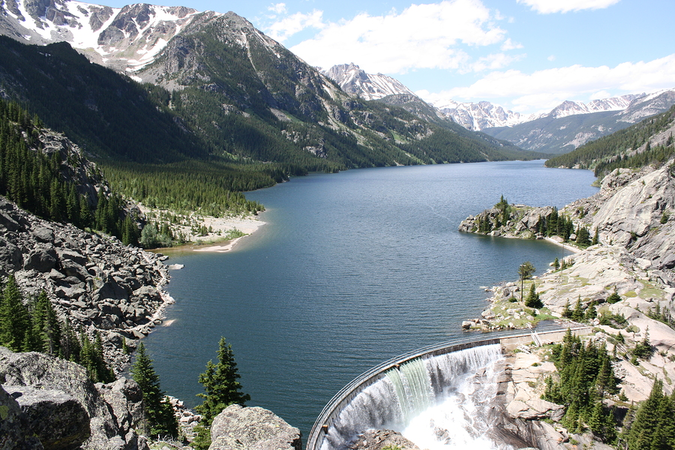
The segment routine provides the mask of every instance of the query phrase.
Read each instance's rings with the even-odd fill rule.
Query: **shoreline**
[[[237,244],[243,239],[252,235],[267,223],[255,217],[237,218],[217,218],[209,216],[202,218],[201,223],[210,229],[209,233],[203,236],[193,236],[193,240],[184,244],[171,247],[165,247],[150,249],[153,253],[160,253],[169,256],[173,254],[197,252],[202,252],[225,253],[232,251]],[[223,233],[227,233],[235,230],[244,233],[244,235],[231,239],[222,236]]]
[[[559,241],[552,237],[546,237],[542,240],[558,245],[564,249],[568,249],[570,252],[575,253],[579,253],[583,251],[583,249],[581,249],[572,245],[567,245],[563,242]]]

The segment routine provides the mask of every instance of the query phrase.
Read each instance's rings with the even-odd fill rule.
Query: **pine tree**
[[[535,283],[532,283],[528,296],[524,305],[531,308],[541,308],[544,306],[541,300],[539,295],[536,291]]]
[[[633,421],[629,426],[625,436],[626,442],[629,449],[645,450],[658,449],[672,449],[675,442],[675,426],[672,421],[675,413],[675,397],[668,397],[663,394],[663,384],[661,380],[656,380],[648,399],[641,403]]]
[[[250,401],[250,396],[241,392],[242,387],[238,379],[240,378],[231,345],[226,343],[225,338],[222,336],[219,342],[218,359],[218,363],[214,364],[211,360],[207,363],[205,372],[199,375],[199,383],[203,385],[206,393],[197,394],[199,397],[204,399],[203,403],[195,408],[201,414],[206,425],[210,425],[214,417],[220,413],[223,409],[232,404],[237,404],[244,405],[246,401]]]
[[[152,361],[147,354],[143,343],[140,343],[137,350],[135,361],[131,370],[132,376],[141,389],[150,429],[151,436],[170,436],[174,438],[178,436],[178,425],[172,408],[165,394],[160,387],[159,377],[156,373],[152,365]]]
[[[534,266],[528,261],[520,265],[518,271],[519,276],[521,283],[521,301],[523,301],[524,280],[531,278],[535,271]]]
[[[580,295],[577,300],[574,311],[572,312],[571,319],[577,322],[581,322],[584,318],[584,313],[583,308],[581,302]]]
[[[43,289],[39,295],[35,303],[32,318],[32,325],[33,331],[39,342],[39,351],[50,354],[55,356],[60,354],[61,331],[61,327],[51,303],[48,298],[46,293]]]
[[[27,309],[23,302],[23,298],[16,283],[14,276],[10,275],[3,291],[2,300],[0,304],[0,344],[5,346],[14,351],[22,351],[24,348],[24,343],[27,329],[31,327],[30,317]]]

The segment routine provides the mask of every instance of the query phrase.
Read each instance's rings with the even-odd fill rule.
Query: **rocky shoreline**
[[[675,389],[674,380],[668,375],[675,373],[675,330],[663,319],[674,317],[675,310],[675,159],[657,169],[647,167],[639,170],[618,169],[606,176],[598,193],[591,197],[574,202],[559,211],[573,221],[575,230],[586,227],[596,233],[597,244],[577,249],[543,274],[525,282],[523,290],[526,294],[533,284],[543,305],[537,308],[526,307],[520,300],[520,282],[506,282],[491,288],[492,295],[482,317],[465,321],[462,328],[483,331],[534,327],[538,321],[548,319],[569,322],[568,314],[576,308],[587,312],[591,307],[597,314],[583,319],[593,330],[587,338],[605,347],[616,359],[612,364],[614,372],[619,379],[620,394],[605,404],[626,411],[632,402],[641,402],[649,396],[654,380],[662,380],[664,393],[669,396]],[[546,349],[533,345],[522,347],[507,356],[504,399],[507,416],[514,420],[524,421],[521,431],[537,422],[541,435],[549,436],[540,448],[562,449],[571,447],[572,440],[585,448],[613,448],[596,441],[590,433],[573,435],[560,425],[560,406],[541,400],[546,377],[557,374]],[[486,234],[510,238],[543,239],[540,221],[554,209],[512,205],[510,221],[501,224],[502,209],[495,207],[463,221],[459,227],[460,231],[478,233],[489,228]],[[638,344],[646,340],[653,350],[651,356],[638,360],[630,354]],[[492,227],[485,227],[486,221],[492,222]]]
[[[123,341],[129,349],[134,349],[138,340],[149,333],[151,329],[161,321],[163,309],[174,300],[163,288],[169,278],[169,269],[163,262],[163,256],[122,244],[117,238],[86,232],[67,224],[60,224],[43,220],[18,208],[12,203],[0,197],[0,271],[3,278],[13,273],[26,299],[34,298],[44,289],[61,321],[68,319],[72,327],[92,337],[98,332],[102,338],[106,359],[118,375],[129,365],[130,356],[123,351]]]

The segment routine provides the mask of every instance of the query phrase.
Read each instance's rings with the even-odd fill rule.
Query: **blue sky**
[[[522,113],[532,113],[551,109],[565,100],[585,101],[632,93],[651,92],[675,87],[675,41],[672,32],[675,15],[675,0],[473,0],[421,1],[344,0],[332,1],[302,0],[226,2],[211,0],[159,0],[160,4],[189,6],[199,10],[232,11],[248,19],[255,26],[284,45],[310,64],[327,69],[335,64],[354,63],[370,73],[383,73],[399,80],[426,100],[438,105],[454,100],[476,102],[485,100]],[[109,6],[123,6],[114,2]]]

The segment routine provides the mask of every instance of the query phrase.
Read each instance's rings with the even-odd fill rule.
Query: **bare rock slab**
[[[301,439],[301,434],[298,428],[293,427],[270,411],[259,407],[243,407],[237,404],[226,407],[214,420],[211,427],[212,443],[208,450],[243,450],[247,449],[266,450],[301,450],[302,446]]]

